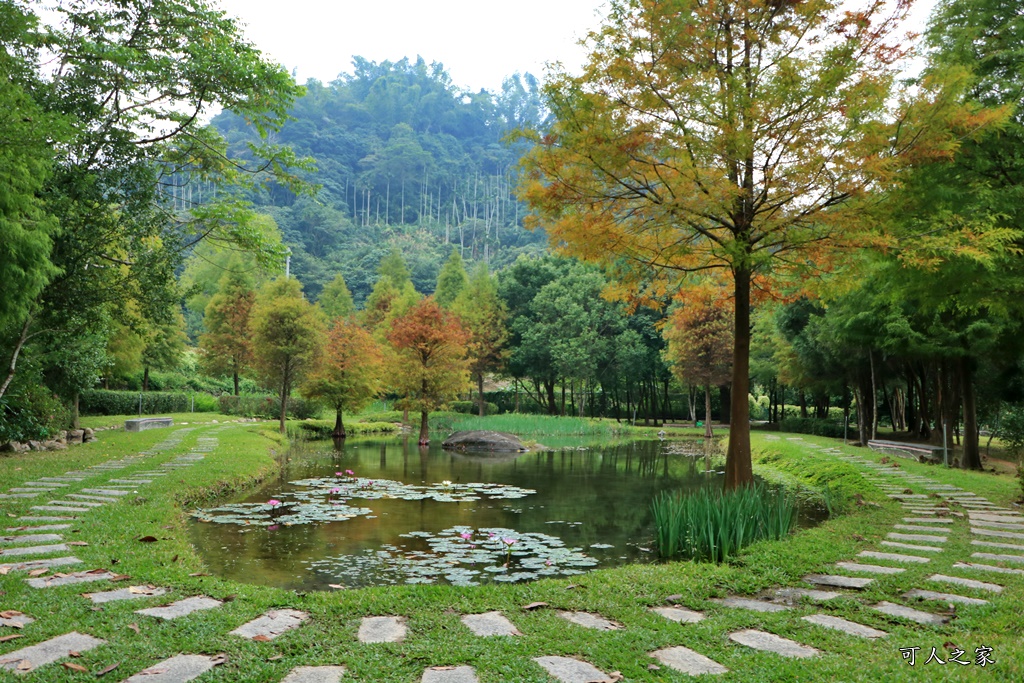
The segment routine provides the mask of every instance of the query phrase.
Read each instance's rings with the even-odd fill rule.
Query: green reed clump
[[[696,560],[722,562],[749,544],[762,539],[778,540],[788,534],[795,524],[796,508],[794,496],[782,490],[772,490],[759,484],[726,492],[716,489],[701,489],[695,493],[663,492],[652,503],[657,533],[657,545],[660,556],[664,558],[682,557]]]

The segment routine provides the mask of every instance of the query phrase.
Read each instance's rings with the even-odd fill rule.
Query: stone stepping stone
[[[73,557],[63,557],[59,558],[54,558],[11,563],[0,564],[0,575],[15,571],[30,571],[38,569],[55,567],[81,563],[80,559]]]
[[[679,623],[696,623],[706,618],[702,613],[678,607],[651,607],[650,611],[672,621]]]
[[[1024,524],[1020,518],[1008,517],[998,518],[994,516],[988,516],[981,518],[971,515],[969,521],[972,526],[984,527],[1000,529],[1000,528],[1013,530],[1015,529],[1024,530]]]
[[[902,567],[891,567],[868,564],[863,564],[855,562],[838,562],[835,567],[848,571],[866,573],[889,575],[902,573],[907,570]]]
[[[40,487],[44,487],[50,490],[69,486],[68,483],[53,482],[43,481],[31,481],[23,483],[25,486]]]
[[[55,489],[47,488],[21,487],[15,487],[8,490],[12,493],[32,493],[37,494],[45,492],[53,492]]]
[[[912,621],[924,625],[942,625],[948,622],[948,618],[939,615],[888,602],[883,601],[874,606],[872,609],[886,615]]]
[[[361,643],[381,643],[388,642],[397,643],[403,641],[407,633],[406,618],[399,616],[374,616],[370,617],[363,617],[358,632],[358,638]]]
[[[663,665],[680,672],[693,676],[708,674],[722,674],[727,673],[728,669],[708,657],[682,646],[677,646],[663,649],[650,653],[650,656],[656,659]]]
[[[904,599],[914,599],[931,600],[964,604],[971,605],[981,605],[988,604],[988,600],[973,598],[952,594],[919,589],[914,589],[903,594]]]
[[[939,574],[935,574],[926,578],[927,580],[938,582],[950,583],[973,589],[999,593],[1003,591],[1003,586],[991,583],[960,577]]]
[[[63,477],[39,477],[40,481],[46,481],[53,482],[60,485],[67,486],[68,484],[62,482],[78,482],[83,481],[84,477],[61,476]]]
[[[164,595],[167,591],[166,589],[148,585],[141,586],[131,586],[126,588],[109,591],[93,593],[84,593],[82,596],[92,601],[95,604],[100,604],[108,602],[126,600],[146,598]]]
[[[293,669],[280,683],[340,683],[345,671],[345,667],[339,666],[304,666]]]
[[[39,493],[10,493],[8,494],[0,494],[0,499],[29,499],[34,498],[40,495]]]
[[[516,636],[521,634],[512,623],[499,610],[486,613],[469,615],[462,615],[461,622],[476,635],[480,637],[501,636]]]
[[[34,588],[42,588],[57,587],[82,583],[117,579],[118,575],[104,570],[89,570],[67,574],[54,574],[54,576],[30,578],[24,581]]]
[[[906,534],[893,532],[886,535],[887,538],[898,541],[907,541],[931,543],[945,543],[949,540],[947,536],[937,536],[926,534]]]
[[[802,597],[815,602],[822,602],[841,597],[843,594],[839,592],[813,589],[795,588],[790,587],[775,590],[773,594],[774,599],[784,601],[790,603],[798,603]]]
[[[812,574],[803,577],[804,581],[817,585],[845,588],[862,589],[874,582],[874,579],[858,577],[850,577],[839,575],[830,575]]]
[[[16,610],[0,611],[0,626],[12,627],[20,629],[29,624],[33,623],[35,619]]]
[[[104,644],[106,641],[88,635],[75,632],[70,632],[43,642],[8,653],[0,658],[0,668],[10,670],[16,674],[26,674],[40,667],[68,656],[73,652],[84,652]]]
[[[479,683],[475,671],[472,667],[464,665],[455,667],[433,667],[425,669],[421,679],[421,683]]]
[[[62,540],[64,538],[59,534],[24,534],[26,535],[0,537],[0,543],[43,543]]]
[[[815,614],[802,617],[804,621],[827,628],[840,631],[847,634],[872,639],[882,638],[888,635],[886,632],[838,617],[829,615],[819,614]]]
[[[28,515],[16,518],[20,521],[45,522],[65,521],[69,521],[77,519],[76,517],[60,516],[49,516]]]
[[[41,505],[37,506],[32,506],[31,509],[39,511],[60,512],[88,512],[92,509],[88,507],[68,507],[65,505]],[[20,519],[28,519],[24,517]]]
[[[997,548],[1006,549],[1015,551],[1024,552],[1024,545],[1005,543],[994,541],[973,539],[971,545],[980,547]]]
[[[953,524],[954,520],[951,519],[937,518],[903,517],[903,522],[910,524]]]
[[[892,541],[882,540],[879,544],[889,547],[897,548],[922,552],[941,552],[942,548],[940,547],[915,545],[916,544],[909,544],[896,541]]]
[[[1024,575],[1024,570],[1001,567],[993,565],[970,563],[957,562],[953,564],[953,568],[964,569],[971,569],[991,572],[996,573],[1007,574]]]
[[[112,503],[117,502],[118,499],[99,496],[84,494],[67,494],[67,497],[77,500],[90,501],[96,501],[100,503]]]
[[[938,532],[948,532],[948,528],[925,527],[906,524],[895,524],[893,528],[902,531],[930,534]]]
[[[222,658],[202,655],[177,655],[154,665],[128,678],[122,683],[185,683],[198,677],[224,661]]]
[[[140,485],[149,484],[153,483],[151,479],[111,479],[110,482],[119,484]]]
[[[981,536],[1020,540],[1024,540],[1024,533],[1019,533],[989,529],[971,526],[971,533]]]
[[[764,613],[773,613],[786,611],[790,609],[788,606],[756,599],[737,597],[729,597],[722,599],[713,599],[710,601],[726,607],[754,611]]]
[[[101,507],[104,503],[73,500],[52,500],[47,502],[47,505],[56,506],[84,506],[87,512],[89,508]],[[76,508],[68,508],[72,510]]]
[[[129,495],[126,491],[118,489],[96,488],[84,488],[81,492],[86,493],[110,496],[120,496]]]
[[[748,629],[729,634],[729,639],[735,642],[753,649],[770,652],[789,658],[809,658],[819,655],[818,649],[803,645],[792,640],[770,633],[753,629]]]
[[[971,557],[977,559],[982,559],[1000,562],[1020,563],[1024,565],[1024,556],[1000,554],[988,553],[972,553]]]
[[[37,554],[44,554],[54,552],[65,552],[71,549],[65,544],[56,544],[35,546],[23,547],[11,547],[0,550],[0,557],[8,557]]]
[[[606,631],[623,629],[622,625],[596,614],[585,612],[579,612],[557,611],[558,616],[568,621],[586,628]]]
[[[194,596],[177,601],[165,606],[136,610],[135,613],[166,620],[171,620],[189,615],[195,612],[220,607],[222,602],[206,596]]]
[[[899,500],[908,499],[912,499],[916,500],[923,499],[927,499],[929,496],[926,494],[911,494],[900,493],[896,494],[887,494],[888,497]]]
[[[555,656],[545,656],[532,659],[549,673],[548,674],[562,683],[614,683],[614,679],[608,676],[589,663],[574,658]]]
[[[290,609],[270,610],[265,614],[233,630],[230,634],[253,640],[265,641],[274,639],[290,630],[297,628],[308,619],[308,614],[297,610]]]

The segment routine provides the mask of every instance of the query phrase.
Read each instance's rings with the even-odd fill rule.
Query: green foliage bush
[[[37,384],[31,384],[21,389],[7,393],[0,401],[0,444],[13,441],[41,440],[55,436],[57,432],[70,426],[70,414],[59,398],[44,387]]]
[[[318,420],[304,421],[296,425],[290,423],[286,426],[289,438],[323,439],[333,437],[334,421]],[[400,431],[401,427],[391,422],[346,422],[345,429],[348,436],[367,434],[374,434],[391,433]]]
[[[225,394],[217,398],[217,410],[223,414],[247,417],[257,417],[267,419],[277,419],[280,414],[280,399],[274,395],[245,395],[237,396]],[[321,406],[315,402],[292,396],[288,401],[288,418],[302,420],[319,417],[321,410]]]
[[[465,414],[478,414],[479,408],[477,401],[454,401],[449,404],[449,409],[454,412]],[[499,413],[499,408],[494,402],[487,402],[485,405],[485,415],[495,415]]]
[[[193,398],[195,399],[194,412],[215,412],[217,408],[216,399],[212,396],[200,393],[164,392],[151,391],[147,392],[101,390],[87,390],[80,393],[80,414],[85,415],[125,415],[140,414],[140,394],[142,398],[141,413],[147,415],[189,412],[193,410]]]
[[[999,428],[999,435],[1006,445],[1011,454],[1018,457],[1024,449],[1024,406],[1014,406],[1010,408],[1001,416]]]
[[[836,438],[844,438],[844,426],[842,422],[835,422],[829,419],[803,418],[795,418],[786,418],[779,421],[779,430],[785,432],[799,433]]]

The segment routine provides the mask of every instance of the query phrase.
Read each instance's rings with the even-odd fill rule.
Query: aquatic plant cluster
[[[753,542],[765,539],[777,540],[787,535],[796,523],[796,504],[794,496],[781,490],[772,490],[758,484],[726,492],[704,488],[694,493],[667,492],[657,496],[652,504],[656,528],[658,552],[662,558],[684,557],[691,559],[722,562]]]
[[[598,560],[585,554],[581,548],[567,548],[560,538],[539,533],[521,533],[505,528],[474,528],[455,526],[436,533],[416,531],[401,535],[412,540],[409,546],[382,545],[378,550],[368,550],[356,555],[346,555],[309,562],[310,569],[328,574],[337,580],[357,585],[372,575],[374,584],[430,584],[443,580],[453,585],[467,586],[490,582],[518,582],[547,577],[576,575],[598,564]]]

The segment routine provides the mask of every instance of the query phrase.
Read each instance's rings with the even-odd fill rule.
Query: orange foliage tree
[[[752,483],[748,408],[751,287],[818,273],[846,250],[873,242],[872,229],[861,211],[850,210],[853,201],[889,184],[905,158],[948,155],[955,146],[948,131],[958,119],[966,126],[981,125],[986,116],[959,107],[947,80],[937,87],[926,81],[913,99],[896,93],[900,64],[908,54],[898,29],[910,3],[869,0],[865,8],[848,12],[839,0],[720,0],[611,0],[605,25],[588,37],[589,57],[580,76],[556,73],[545,88],[556,123],[526,158],[521,195],[535,211],[531,225],[543,227],[561,252],[602,264],[615,274],[618,295],[660,298],[678,288],[685,275],[719,268],[732,279],[735,339],[725,486],[731,488]]]
[[[432,296],[420,301],[394,320],[388,338],[395,352],[395,364],[391,388],[404,396],[408,408],[421,411],[419,442],[422,446],[429,443],[428,422],[429,412],[438,408],[468,388],[468,361],[466,357],[469,335],[456,315],[440,307]]]
[[[673,372],[682,382],[704,386],[705,400],[705,437],[713,437],[711,423],[711,386],[730,380],[733,352],[732,307],[729,299],[723,292],[710,288],[702,288],[688,293],[687,297],[670,311],[663,334],[667,342],[665,357]]]
[[[339,318],[334,323],[330,330],[318,364],[313,368],[305,383],[304,392],[308,397],[322,399],[336,411],[336,420],[332,435],[337,438],[346,438],[346,432],[343,422],[343,410],[358,411],[381,392],[384,369],[384,356],[377,342],[370,333],[350,320]]]

